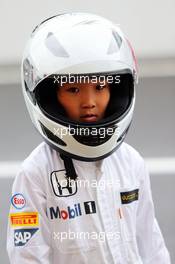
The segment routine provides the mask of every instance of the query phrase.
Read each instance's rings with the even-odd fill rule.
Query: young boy
[[[137,71],[135,58],[131,46],[118,27],[107,20],[95,15],[80,13],[72,13],[57,16],[47,19],[35,28],[25,51],[22,66],[22,80],[24,97],[33,123],[46,142],[39,145],[22,164],[13,186],[8,228],[7,247],[11,263],[38,264],[74,263],[117,264],[170,264],[170,259],[161,232],[155,218],[148,173],[141,157],[133,148],[123,142],[131,122],[135,103],[135,83],[137,79]]]

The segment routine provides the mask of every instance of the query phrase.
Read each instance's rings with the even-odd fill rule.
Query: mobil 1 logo
[[[14,245],[17,246],[24,246],[31,238],[36,232],[39,229],[37,228],[34,228],[30,229],[18,229],[14,230]]]
[[[84,202],[84,207],[86,215],[87,214],[91,214],[96,213],[96,210],[95,201],[87,201],[89,202]]]
[[[62,220],[73,219],[77,217],[79,217],[83,215],[84,214],[92,214],[96,213],[96,208],[95,201],[86,201],[88,202],[84,202],[84,209],[82,205],[83,204],[78,203],[73,205],[74,206],[69,206],[66,208],[60,208],[59,206],[53,207],[48,208],[48,210],[47,212],[50,219],[56,219],[58,218]]]

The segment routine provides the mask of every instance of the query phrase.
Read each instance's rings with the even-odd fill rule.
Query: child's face
[[[100,120],[104,117],[105,113],[110,97],[110,91],[109,84],[106,82],[103,86],[98,83],[67,83],[60,86],[57,92],[57,98],[58,100],[65,110],[68,117],[74,121],[85,122],[95,122]]]

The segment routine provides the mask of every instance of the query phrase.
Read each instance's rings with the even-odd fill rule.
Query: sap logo
[[[80,216],[84,213],[85,214],[91,214],[96,213],[96,210],[95,201],[86,201],[88,202],[84,202],[84,210],[82,211],[80,203],[76,204],[75,203],[72,207],[68,206],[67,209],[60,209],[58,206],[54,207],[50,207],[48,211],[48,215],[49,215],[51,219],[57,219],[57,218],[65,220],[70,219],[72,219],[76,217]]]
[[[77,190],[77,182],[75,180],[71,180],[65,176],[66,171],[65,170],[62,170],[58,171],[53,171],[51,174],[50,178],[53,191],[56,196],[61,197],[66,197],[71,196],[75,194],[76,194]]]
[[[24,246],[31,238],[36,232],[38,229],[39,228],[35,228],[31,229],[20,229],[14,230],[14,245],[17,246]]]
[[[12,196],[14,197],[11,198],[11,202],[13,206],[17,209],[21,209],[24,208],[24,207],[26,203],[26,201],[23,195],[19,193],[16,194]]]

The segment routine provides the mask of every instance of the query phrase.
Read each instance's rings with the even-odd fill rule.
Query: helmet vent
[[[118,52],[121,46],[122,40],[120,36],[114,31],[112,32],[112,36],[109,46],[107,53],[108,54],[112,54]]]
[[[66,50],[65,50],[61,44],[52,32],[49,32],[45,40],[45,44],[46,46],[53,55],[57,57],[69,57],[69,55]]]

